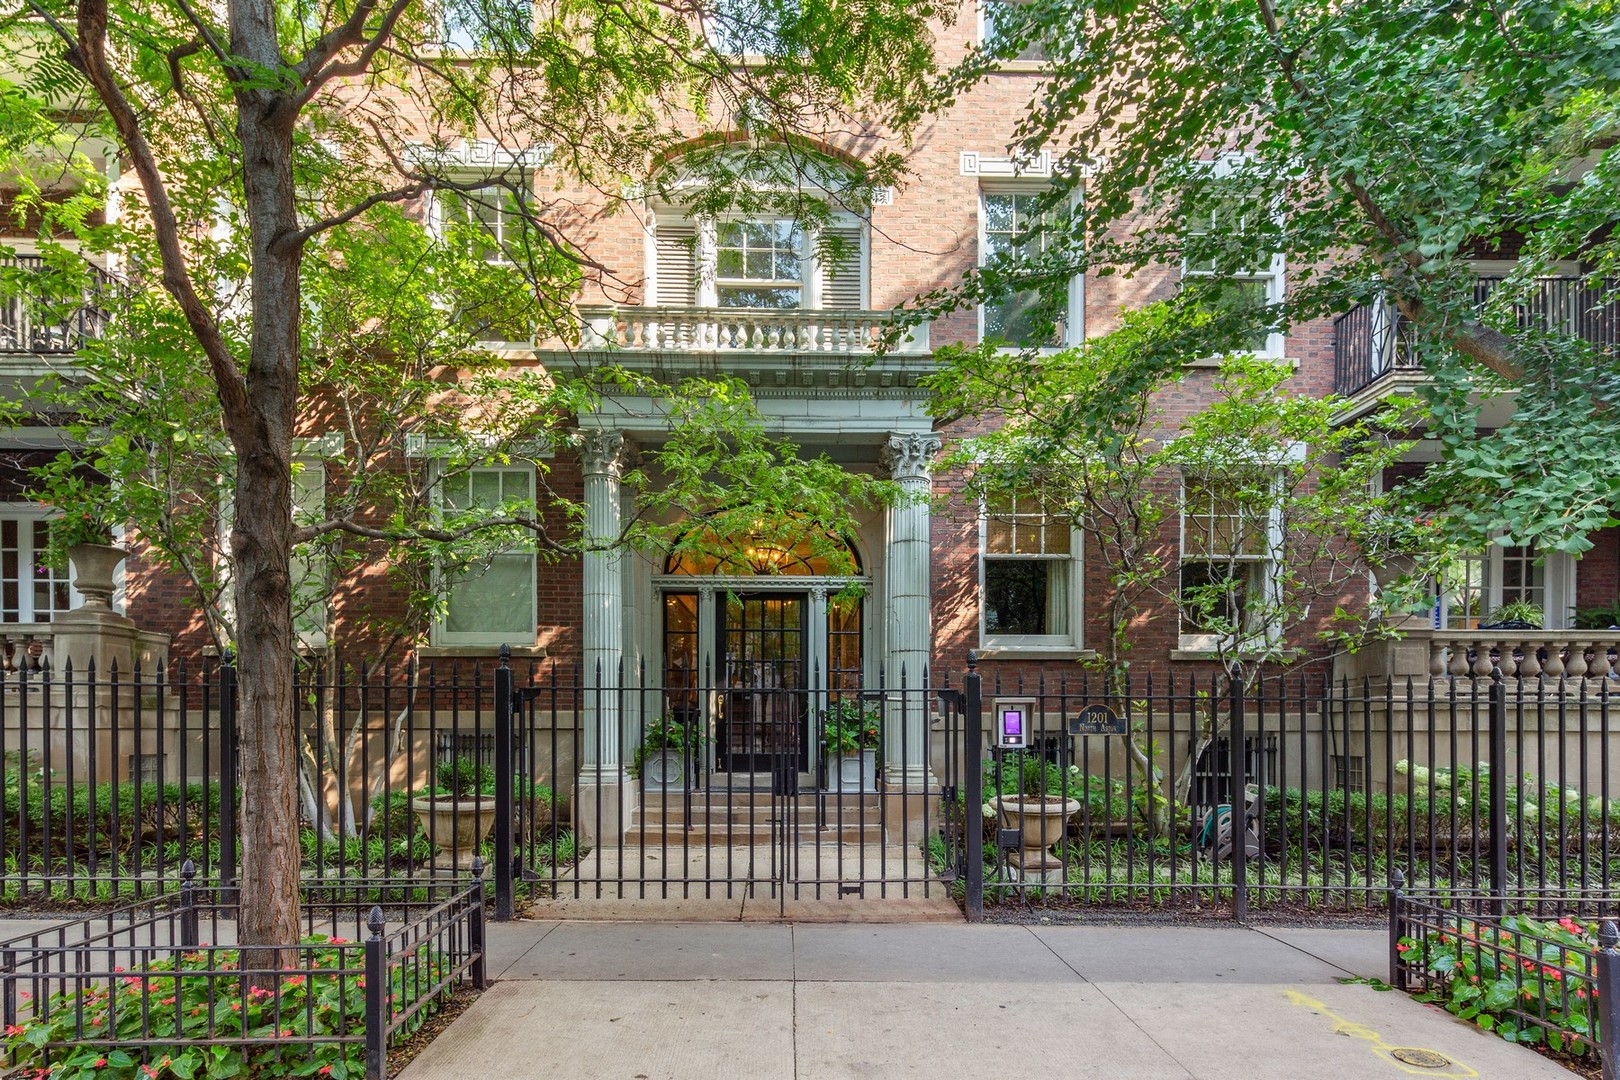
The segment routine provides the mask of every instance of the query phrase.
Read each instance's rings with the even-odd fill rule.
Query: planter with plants
[[[1067,772],[1061,766],[1037,757],[1022,756],[1004,759],[993,773],[999,792],[990,802],[1002,827],[1020,829],[1020,849],[1007,857],[1025,880],[1049,880],[1062,874],[1062,860],[1050,850],[1065,838],[1067,820],[1082,809],[1080,800],[1069,797]]]
[[[84,597],[84,606],[93,609],[108,609],[115,589],[115,575],[118,565],[127,555],[127,549],[114,543],[116,523],[103,509],[109,501],[91,485],[87,484],[58,493],[55,497],[73,504],[49,520],[46,562],[58,568],[70,564],[74,574],[73,587]]]
[[[488,834],[496,816],[496,806],[493,793],[495,771],[465,756],[439,763],[435,773],[436,786],[432,794],[411,799],[411,807],[436,849],[433,866],[470,870],[479,845]]]
[[[875,709],[863,707],[858,700],[847,699],[836,702],[822,713],[822,743],[825,761],[827,790],[838,793],[876,792],[877,757],[881,736],[880,713]]]
[[[635,751],[628,769],[629,776],[640,779],[646,791],[682,791],[691,789],[698,771],[700,751],[704,741],[701,723],[687,723],[664,717],[650,721],[645,727],[641,743]]]
[[[1545,613],[1541,606],[1528,601],[1519,600],[1504,604],[1490,612],[1480,624],[1479,630],[1542,630],[1545,625]]]

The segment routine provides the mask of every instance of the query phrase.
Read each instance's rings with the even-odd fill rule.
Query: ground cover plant
[[[361,948],[341,938],[307,938],[298,953],[307,970],[284,974],[271,986],[241,970],[237,949],[202,947],[173,959],[155,960],[139,972],[116,969],[110,978],[74,979],[71,988],[48,997],[34,1018],[7,1029],[4,1046],[22,1075],[59,1080],[161,1080],[167,1076],[187,1080],[263,1075],[345,1078],[363,1076],[366,984]],[[386,1002],[404,1035],[416,1030],[439,1008],[429,997],[451,970],[444,955],[426,946],[389,962]]]
[[[1490,922],[1441,916],[1445,931],[1427,927],[1425,933],[1400,937],[1397,947],[1403,964],[1421,981],[1416,999],[1432,1003],[1509,1041],[1542,1046],[1556,1053],[1585,1059],[1596,1055],[1595,1020],[1597,1001],[1594,960],[1598,948],[1597,926],[1567,918],[1547,920],[1512,914]]]

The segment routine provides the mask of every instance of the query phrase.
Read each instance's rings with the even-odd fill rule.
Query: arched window
[[[830,535],[803,538],[792,544],[758,535],[738,538],[722,538],[711,529],[705,528],[679,537],[665,561],[664,572],[669,575],[852,576],[861,572],[857,551],[847,540]]]

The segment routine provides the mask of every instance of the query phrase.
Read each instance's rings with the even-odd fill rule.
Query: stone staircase
[[[784,800],[765,791],[719,789],[707,791],[647,792],[624,837],[625,844],[647,847],[663,845],[698,845],[714,847],[743,847],[770,843],[779,836],[772,827],[776,816],[784,814],[792,844],[844,843],[882,845],[885,838],[881,796],[874,794],[842,794],[807,791]]]

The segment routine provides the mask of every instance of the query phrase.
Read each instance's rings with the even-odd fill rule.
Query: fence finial
[[[969,671],[975,671],[977,667],[978,659],[977,651],[970,649],[967,653],[967,666]]]
[[[185,883],[190,884],[195,879],[197,872],[197,867],[193,860],[187,858],[183,864],[181,870],[181,876]]]
[[[486,866],[484,861],[481,856],[475,856],[470,868],[475,880],[481,880],[486,870]]]
[[[512,654],[510,644],[503,643],[499,648],[498,654],[501,668],[509,667]]]
[[[374,905],[367,918],[367,927],[371,932],[373,938],[380,938],[386,923],[385,917],[380,905]]]
[[[1402,889],[1406,883],[1404,874],[1400,867],[1396,866],[1393,870],[1391,876],[1391,885],[1392,889],[1398,891]]]
[[[1606,951],[1611,951],[1620,946],[1620,928],[1613,919],[1604,919],[1601,924],[1598,933],[1598,942],[1601,948]]]

